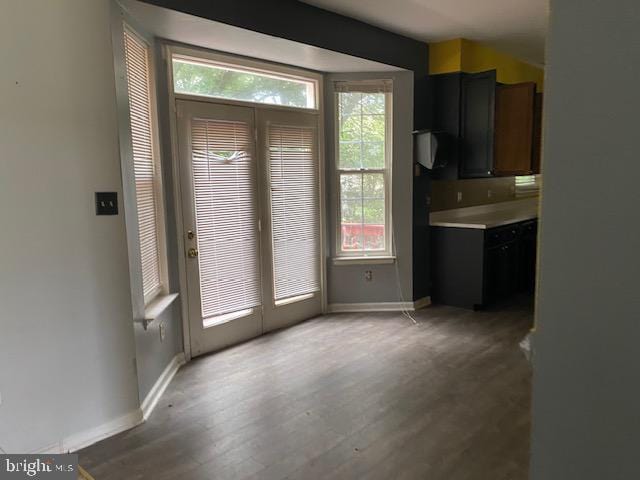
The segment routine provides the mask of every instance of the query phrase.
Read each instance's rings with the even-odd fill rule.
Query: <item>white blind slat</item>
[[[192,165],[199,258],[201,303],[203,322],[215,317],[256,307],[261,303],[258,250],[255,169],[250,126],[243,122],[194,118],[191,125]]]
[[[154,158],[152,128],[149,52],[148,46],[134,35],[125,29],[124,34],[125,58],[129,99],[137,210],[139,226],[138,230],[141,258],[143,282],[143,290],[145,297],[159,289],[161,285],[158,238],[157,200],[155,180],[156,176]]]
[[[316,292],[320,289],[319,268],[319,216],[318,193],[318,157],[316,147],[316,129],[303,127],[271,125],[268,128],[269,169],[271,196],[271,212],[275,301]]]

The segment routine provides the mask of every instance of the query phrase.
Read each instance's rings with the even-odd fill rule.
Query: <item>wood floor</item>
[[[473,312],[447,307],[429,307],[414,314],[417,324],[398,313],[339,314],[322,317],[191,362],[179,371],[147,423],[80,451],[80,462],[97,480],[174,479],[186,480],[269,479],[340,479],[515,480],[527,478],[530,422],[530,367],[517,345],[533,323],[530,299],[519,300],[489,311]]]

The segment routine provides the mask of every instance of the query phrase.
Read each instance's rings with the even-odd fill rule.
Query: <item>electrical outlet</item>
[[[492,198],[492,192],[489,188],[489,190],[487,190],[487,198]]]
[[[457,202],[461,202],[462,200],[462,192],[458,191],[457,194]]]
[[[160,324],[159,328],[160,340],[162,342],[164,341],[165,337],[165,328],[164,324]]]
[[[365,281],[369,282],[372,281],[373,277],[372,272],[371,270],[366,270],[364,274]]]

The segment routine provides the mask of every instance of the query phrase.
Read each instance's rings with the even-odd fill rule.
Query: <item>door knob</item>
[[[194,248],[189,248],[187,254],[189,258],[194,258],[198,257],[198,250]]]

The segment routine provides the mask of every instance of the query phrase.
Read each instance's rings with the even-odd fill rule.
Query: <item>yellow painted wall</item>
[[[462,39],[455,39],[453,40],[429,44],[429,73],[434,74],[447,73],[461,71],[462,45]]]
[[[464,39],[456,39],[448,41],[429,44],[430,68],[430,74],[446,73],[458,71],[473,73],[489,70],[496,69],[498,82],[509,84],[530,81],[536,82],[538,91],[542,91],[544,82],[544,70],[479,43]]]

